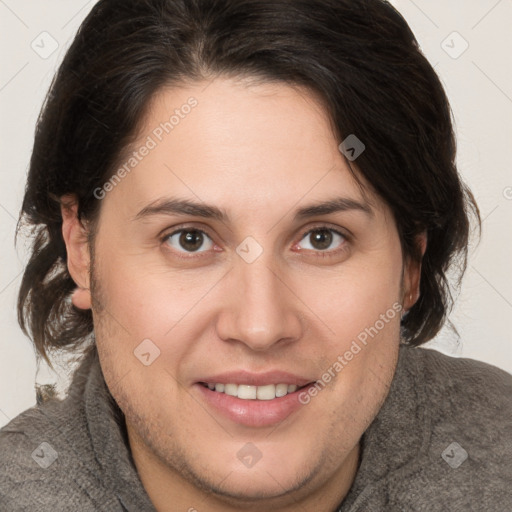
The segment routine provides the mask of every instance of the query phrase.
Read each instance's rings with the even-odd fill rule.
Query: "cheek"
[[[196,278],[194,282],[184,277],[183,273],[172,271],[160,262],[156,263],[154,257],[149,258],[143,253],[129,253],[135,249],[124,250],[111,247],[107,244],[102,247],[101,264],[97,266],[97,272],[101,287],[112,314],[132,337],[150,337],[161,338],[178,322],[184,317],[198,299],[205,285]]]
[[[326,329],[326,333],[335,343],[346,342],[355,338],[362,332],[378,323],[378,329],[382,329],[381,316],[385,315],[386,331],[389,323],[398,316],[397,322],[401,314],[397,313],[400,308],[401,257],[399,253],[394,260],[392,257],[378,259],[369,265],[355,261],[340,268],[338,272],[332,272],[329,276],[311,275],[302,277],[297,283],[298,296],[304,297],[304,301],[322,322]]]
[[[210,314],[214,309],[214,302],[208,292],[219,278],[215,273],[191,273],[172,271],[159,265],[144,263],[139,258],[128,256],[121,258],[113,253],[111,258],[104,252],[101,265],[97,267],[96,278],[101,289],[102,300],[107,308],[95,318],[95,329],[98,342],[117,377],[130,370],[143,371],[147,369],[141,362],[141,355],[149,352],[152,372],[146,372],[146,379],[158,382],[154,368],[164,368],[177,378],[181,377],[183,362],[190,360],[200,343],[201,337],[208,330]]]
[[[401,306],[400,302],[401,262],[401,251],[388,250],[385,254],[373,255],[365,261],[361,258],[346,265],[338,275],[333,275],[331,279],[323,281],[314,288],[305,280],[306,286],[310,291],[308,305],[322,321],[323,331],[327,333],[322,344],[320,366],[324,371],[322,379],[330,384],[326,387],[331,391],[324,394],[328,402],[341,402],[366,411],[373,411],[392,375],[400,339]]]

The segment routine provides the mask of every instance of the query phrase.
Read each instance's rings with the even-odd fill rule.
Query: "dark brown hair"
[[[353,172],[370,184],[373,190],[390,206],[395,218],[405,256],[419,258],[415,235],[426,230],[429,242],[422,263],[421,297],[402,321],[402,342],[418,346],[435,336],[443,324],[452,302],[446,271],[455,266],[460,280],[465,269],[471,212],[480,224],[477,204],[461,180],[455,164],[455,144],[449,104],[439,78],[418,47],[417,41],[402,16],[385,0],[100,0],[83,22],[52,83],[37,124],[25,195],[18,225],[32,227],[32,250],[18,296],[18,316],[22,331],[31,336],[38,352],[46,359],[48,350],[78,348],[93,331],[92,312],[77,310],[68,299],[75,285],[67,270],[65,245],[62,238],[61,195],[74,192],[79,199],[78,218],[95,222],[100,203],[93,193],[114,174],[117,160],[134,135],[149,101],[161,87],[222,75],[241,76],[305,86],[324,101],[340,142],[353,133],[367,145]]]

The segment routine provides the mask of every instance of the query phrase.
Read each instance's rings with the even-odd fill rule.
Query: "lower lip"
[[[242,399],[220,392],[213,391],[201,384],[195,384],[204,399],[212,408],[236,423],[242,425],[252,427],[265,427],[275,425],[283,421],[294,412],[304,405],[298,399],[299,393],[306,391],[308,387],[307,386],[287,395],[269,400]]]

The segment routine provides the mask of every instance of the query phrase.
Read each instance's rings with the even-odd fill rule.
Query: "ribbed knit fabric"
[[[395,375],[388,395],[378,415],[363,435],[359,470],[350,491],[338,508],[339,512],[469,512],[512,512],[512,376],[496,367],[474,360],[450,357],[433,350],[401,346]],[[23,412],[0,430],[0,512],[93,512],[155,512],[140,480],[129,449],[123,414],[109,393],[103,378],[96,350],[92,350],[84,359],[75,373],[66,399],[47,402]]]

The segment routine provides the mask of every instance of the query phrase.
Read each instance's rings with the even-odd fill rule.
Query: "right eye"
[[[175,250],[182,253],[190,253],[205,252],[213,247],[214,244],[210,237],[203,231],[195,228],[186,229],[182,228],[164,236],[162,240],[164,242],[170,246]],[[203,248],[206,250],[199,250]]]

